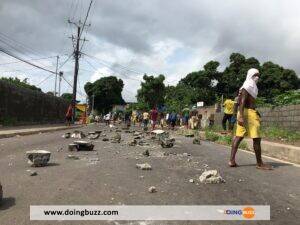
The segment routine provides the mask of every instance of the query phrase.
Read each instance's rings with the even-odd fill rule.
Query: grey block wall
[[[273,126],[281,127],[284,129],[292,130],[296,130],[300,131],[300,105],[288,105],[286,106],[277,107],[269,108],[259,108],[257,109],[261,115],[262,125],[262,126],[267,127],[275,127]],[[223,113],[215,113],[214,116],[215,120],[215,124],[220,125],[223,117]]]
[[[22,125],[27,124],[52,123],[58,123],[64,121],[66,111],[68,107],[68,103],[63,99],[46,94],[24,88],[20,88],[3,81],[0,81],[0,125],[4,121],[13,121],[14,124]]]

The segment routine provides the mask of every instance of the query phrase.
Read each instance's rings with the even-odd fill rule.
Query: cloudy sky
[[[80,99],[84,99],[83,85],[89,81],[94,81],[104,76],[114,75],[123,79],[125,84],[123,96],[128,101],[134,101],[136,93],[144,73],[156,75],[161,73],[165,75],[167,84],[174,84],[188,73],[200,69],[208,60],[218,60],[221,64],[221,70],[228,64],[228,58],[231,52],[240,52],[248,57],[253,56],[257,58],[262,62],[270,60],[286,67],[293,69],[300,75],[300,65],[298,58],[300,50],[300,2],[296,0],[228,0],[224,1],[214,0],[94,0],[88,20],[91,26],[86,28],[82,36],[89,40],[84,43],[82,50],[85,54],[80,60],[79,85]],[[75,21],[83,21],[89,4],[90,0],[0,0],[0,47],[8,50],[18,56],[51,70],[55,70],[56,62],[55,55],[60,55],[60,65],[64,62],[73,51],[72,42],[70,38],[76,31],[75,26],[68,24],[68,19]],[[54,90],[54,76],[47,72],[36,69],[23,63],[16,63],[16,60],[0,52],[0,76],[17,76],[22,79],[29,78],[29,82],[39,86],[45,92]],[[72,59],[61,67],[66,80],[72,83],[74,60]],[[71,87],[63,80],[62,85],[62,92],[71,92]]]

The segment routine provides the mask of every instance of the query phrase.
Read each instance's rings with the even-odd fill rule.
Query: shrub
[[[212,131],[208,130],[205,131],[205,136],[207,140],[215,142],[216,141],[219,139],[219,135]]]

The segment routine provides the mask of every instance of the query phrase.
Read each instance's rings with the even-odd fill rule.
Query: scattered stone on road
[[[147,163],[142,163],[144,164],[136,164],[136,168],[143,170],[151,170],[152,169],[151,165]]]
[[[201,138],[194,138],[193,140],[193,144],[197,144],[200,145],[201,144],[200,139]]]
[[[138,145],[141,146],[149,146],[150,144],[143,140],[139,140],[141,141],[138,141]]]
[[[71,137],[74,138],[80,139],[85,138],[85,134],[81,131],[76,130],[72,133]]]
[[[183,153],[182,156],[185,157],[191,156],[191,154],[189,153]]]
[[[210,170],[203,172],[199,178],[199,179],[201,183],[210,184],[225,183],[225,181],[220,175],[217,170]]]
[[[35,171],[28,170],[30,176],[37,176],[39,174]]]
[[[150,155],[149,150],[145,150],[142,154],[145,156],[149,157]]]
[[[151,193],[153,193],[157,192],[156,187],[154,186],[150,186],[152,187],[149,187],[148,191]]]
[[[132,141],[128,142],[128,145],[131,146],[136,146],[137,144],[137,142],[134,138]]]
[[[121,135],[119,133],[115,133],[111,138],[111,143],[120,143],[121,139]]]
[[[194,183],[194,179],[189,179],[190,184],[191,183]]]
[[[74,144],[77,144],[77,150],[80,151],[92,151],[94,149],[94,145],[89,141],[74,141]]]
[[[68,145],[68,150],[71,151],[77,151],[78,149],[78,145],[74,143],[72,143]]]
[[[68,132],[66,133],[63,135],[62,134],[62,138],[66,138],[66,139],[71,137],[71,133]]]
[[[79,160],[80,158],[78,156],[74,155],[69,155],[65,158],[75,160]]]
[[[103,138],[102,141],[106,141],[105,142],[110,140],[107,138]]]
[[[28,164],[30,164],[32,166],[39,167],[46,166],[50,159],[51,153],[51,152],[44,150],[31,150],[33,151],[28,151],[27,150],[26,155],[28,159]]]

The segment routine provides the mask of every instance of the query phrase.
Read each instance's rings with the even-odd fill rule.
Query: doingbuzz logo
[[[245,207],[245,208],[238,210],[232,209],[224,210],[224,214],[229,215],[238,216],[242,216],[246,219],[252,219],[255,215],[255,210],[251,207]]]

